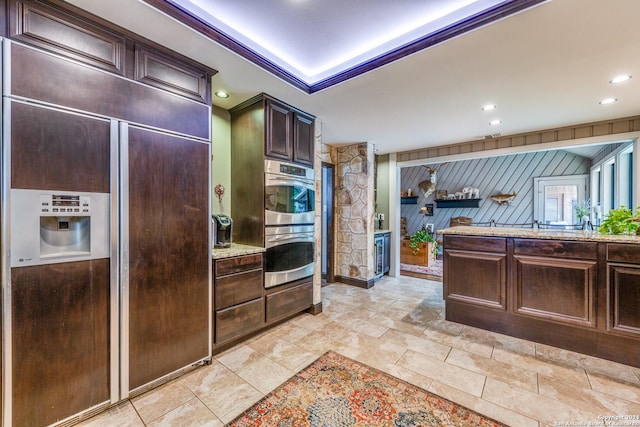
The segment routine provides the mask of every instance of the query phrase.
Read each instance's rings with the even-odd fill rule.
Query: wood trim
[[[615,332],[637,338],[640,338],[640,326],[636,318],[636,324],[626,324],[624,319],[637,312],[640,305],[640,300],[637,295],[640,295],[640,269],[636,266],[612,264],[608,266],[607,289],[608,327],[610,331]],[[626,308],[626,313],[622,312]]]
[[[353,278],[337,275],[335,277],[335,281],[345,284],[362,288],[367,289],[371,289],[374,285],[374,279],[365,280]]]
[[[332,185],[329,189],[330,193],[330,208],[327,212],[327,231],[326,242],[327,254],[326,252],[327,260],[326,259],[327,266],[326,280],[329,284],[335,282],[335,265],[334,267],[335,259],[335,220],[334,222],[335,214],[335,193]],[[327,168],[330,173],[332,184],[335,184],[335,165],[326,162],[322,162],[322,168]],[[324,192],[321,197],[325,197]]]
[[[311,306],[310,308],[306,310],[307,312],[313,315],[317,315],[323,312],[322,302],[321,302]]]
[[[475,140],[460,143],[440,145],[422,149],[397,153],[397,163],[460,155],[478,152],[486,152],[537,145],[556,142],[575,140],[594,137],[612,136],[640,131],[640,115],[604,121],[572,125],[567,127],[548,129],[525,133],[502,136],[479,141]]]

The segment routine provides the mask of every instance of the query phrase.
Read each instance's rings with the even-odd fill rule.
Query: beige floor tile
[[[452,347],[462,349],[466,351],[486,357],[491,357],[493,350],[492,346],[482,343],[476,342],[471,338],[464,337],[459,335],[454,335],[440,330],[426,329],[422,335],[423,338]]]
[[[538,421],[534,419],[520,414],[514,411],[492,403],[455,388],[449,386],[436,381],[435,380],[427,390],[446,399],[453,401],[481,414],[494,419],[510,426],[519,427],[538,427]]]
[[[376,324],[377,323],[365,323],[360,320],[348,315],[341,315],[338,319],[341,325],[353,331],[376,338],[378,338],[388,331],[389,327]]]
[[[191,390],[180,383],[174,381],[166,384],[131,400],[134,407],[144,422],[148,423],[175,409],[195,397],[194,393]]]
[[[514,411],[531,418],[536,419],[544,423],[553,425],[557,422],[564,422],[568,421],[585,423],[598,421],[596,414],[580,410],[558,400],[520,389],[494,379],[488,377],[482,395],[482,399],[495,404]]]
[[[270,359],[290,370],[294,370],[302,364],[308,364],[310,360],[314,360],[323,354],[322,353],[310,351],[293,343],[280,340],[275,340],[271,337],[265,337],[264,339],[253,342],[248,346]]]
[[[450,386],[467,392],[477,397],[481,396],[486,376],[478,374],[421,354],[410,350],[408,350],[402,358],[398,361],[398,365],[411,370],[421,375],[427,376]]]
[[[379,339],[384,348],[391,348],[395,347],[403,349],[409,349],[414,351],[439,360],[444,361],[448,355],[451,349],[451,347],[442,344],[409,334],[394,330],[390,330]]]
[[[640,405],[614,396],[590,389],[580,389],[560,380],[542,375],[539,375],[539,394],[547,396],[566,403],[574,407],[604,415],[621,414],[636,414],[640,415]]]
[[[538,377],[535,372],[475,354],[453,348],[445,362],[495,379],[525,390],[536,393],[538,392]]]
[[[262,398],[264,394],[235,374],[220,377],[216,382],[216,387],[208,390],[203,390],[197,393],[197,397],[213,412],[216,417],[225,423],[232,419],[240,413]]]
[[[409,369],[403,367],[396,364],[373,359],[361,358],[363,359],[358,359],[358,361],[402,380],[408,383],[426,390],[431,386],[433,379],[415,372]]]
[[[216,356],[214,358],[231,370],[236,372],[251,364],[264,357],[258,352],[245,343],[243,344],[232,348]],[[256,342],[257,340],[252,341]]]
[[[263,394],[267,394],[296,373],[267,358],[263,358],[240,370],[237,374]]]
[[[509,336],[468,326],[465,326],[463,330],[461,331],[460,336],[473,340],[474,342],[481,343],[494,347],[518,353],[534,356],[536,355],[536,347],[535,343]]]
[[[536,344],[536,356],[539,358],[553,361],[570,366],[581,368],[590,373],[617,379],[622,381],[638,385],[640,386],[640,380],[637,376],[632,367],[611,361],[558,348],[541,344]]]
[[[213,414],[198,398],[194,398],[179,407],[148,424],[149,427],[170,427],[174,426],[187,427],[222,427],[223,423],[213,415]]]
[[[588,388],[589,384],[586,372],[580,368],[573,368],[558,364],[554,362],[538,359],[538,358],[511,352],[501,349],[494,349],[492,357],[497,360],[508,364],[533,371],[537,373],[561,379],[570,383],[579,388]]]
[[[605,377],[593,374],[588,374],[590,383],[593,390],[604,393],[608,395],[617,397],[640,405],[640,387],[634,385],[621,383],[610,378]]]
[[[126,401],[115,406],[104,412],[78,424],[78,427],[111,427],[115,426],[124,427],[143,427],[144,423],[134,408],[130,401]]]

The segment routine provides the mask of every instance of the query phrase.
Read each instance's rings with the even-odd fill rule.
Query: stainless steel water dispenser
[[[11,266],[16,267],[103,258],[109,257],[109,209],[110,195],[105,193],[66,192],[43,190],[25,190],[11,189]]]

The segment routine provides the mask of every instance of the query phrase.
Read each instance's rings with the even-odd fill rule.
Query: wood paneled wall
[[[426,223],[434,223],[436,230],[448,227],[450,218],[461,216],[472,217],[475,222],[487,222],[493,220],[499,223],[524,223],[533,221],[534,177],[572,175],[589,173],[591,160],[562,150],[555,150],[452,162],[444,165],[439,169],[437,189],[452,192],[460,191],[467,186],[479,187],[481,200],[478,208],[434,208],[434,215],[426,217]],[[421,228],[423,219],[418,210],[426,203],[435,203],[433,194],[426,199],[417,184],[426,179],[429,175],[423,166],[401,168],[401,189],[406,191],[409,187],[418,196],[417,205],[411,204],[401,205],[401,216],[407,217],[407,230],[410,234]],[[499,193],[511,193],[515,191],[517,196],[510,205],[499,205],[490,199],[491,195]]]

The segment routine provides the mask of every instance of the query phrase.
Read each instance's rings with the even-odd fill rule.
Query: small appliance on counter
[[[230,248],[232,241],[232,229],[233,221],[230,216],[223,214],[212,214],[212,227],[214,248]]]

